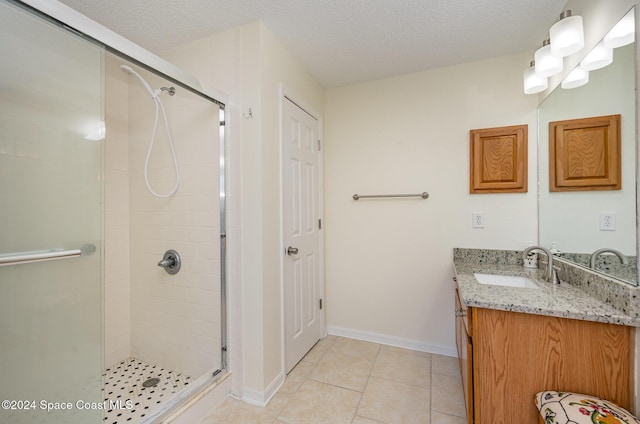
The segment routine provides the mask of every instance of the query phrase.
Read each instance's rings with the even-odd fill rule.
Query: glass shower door
[[[102,421],[102,409],[114,405],[105,405],[101,391],[102,347],[102,289],[103,189],[102,158],[104,131],[103,102],[103,68],[104,52],[101,48],[54,25],[4,0],[0,0],[0,155],[0,399],[0,423],[97,423]]]

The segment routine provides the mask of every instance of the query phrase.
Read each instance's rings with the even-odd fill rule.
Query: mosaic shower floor
[[[103,378],[103,399],[116,408],[105,410],[103,422],[108,424],[139,423],[155,411],[162,403],[167,401],[193,381],[190,377],[134,358],[130,358],[106,369]],[[155,386],[147,387],[143,386],[144,382],[153,378],[160,379]]]

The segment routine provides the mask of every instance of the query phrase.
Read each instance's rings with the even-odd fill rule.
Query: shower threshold
[[[116,407],[104,411],[103,423],[110,424],[120,424],[124,423],[133,424],[141,422],[168,401],[176,394],[193,382],[191,377],[148,363],[132,357],[111,366],[105,370],[103,377],[103,399]]]

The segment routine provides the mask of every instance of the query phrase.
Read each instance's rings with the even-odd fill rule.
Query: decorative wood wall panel
[[[527,192],[527,145],[528,125],[515,126],[470,130],[470,193]]]
[[[549,159],[550,185],[549,190],[553,192],[562,191],[615,190],[621,189],[621,150],[620,115],[605,116],[550,122],[549,127]]]

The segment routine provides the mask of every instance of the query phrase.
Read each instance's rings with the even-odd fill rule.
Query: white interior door
[[[321,276],[320,197],[320,146],[317,120],[288,99],[283,98],[283,201],[284,281],[286,364],[287,374],[321,337],[323,332],[321,314]]]

